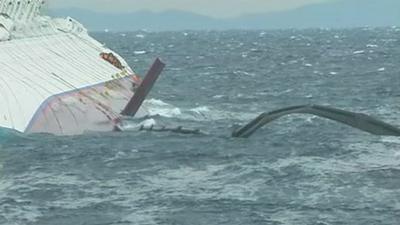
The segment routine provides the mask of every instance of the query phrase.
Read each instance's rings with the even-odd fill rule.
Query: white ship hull
[[[86,131],[111,131],[119,120],[121,112],[134,94],[134,87],[139,85],[140,81],[132,70],[122,58],[89,36],[83,26],[71,18],[63,19],[54,19],[40,15],[41,1],[27,0],[11,1],[14,4],[21,2],[19,7],[7,4],[9,1],[0,0],[0,123],[0,127],[8,128],[27,133],[51,133],[61,135],[71,135],[80,134]],[[105,60],[101,55],[111,53],[121,65],[115,65],[109,60]],[[146,113],[143,106],[137,115]],[[25,12],[21,7],[26,7]]]

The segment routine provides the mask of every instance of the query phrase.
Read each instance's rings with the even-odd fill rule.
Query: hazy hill
[[[217,19],[191,13],[179,11],[168,11],[156,13],[145,11],[123,14],[111,14],[94,12],[76,8],[52,10],[48,13],[58,16],[70,16],[76,18],[92,31],[99,30],[109,29],[113,31],[127,31],[144,29],[157,31],[161,30],[208,29],[260,29],[293,28],[328,27],[334,28],[347,27],[374,26],[387,26],[400,25],[400,0],[339,0],[331,2],[311,5],[289,11],[263,14],[245,15],[237,18],[227,19]]]

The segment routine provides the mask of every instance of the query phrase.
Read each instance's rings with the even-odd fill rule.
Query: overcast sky
[[[144,10],[159,11],[174,9],[193,12],[204,15],[215,17],[235,17],[243,14],[268,12],[275,11],[281,11],[295,8],[310,4],[329,1],[335,1],[333,0],[48,0],[49,8],[66,8],[70,7],[87,8],[97,11],[122,12],[128,12]]]

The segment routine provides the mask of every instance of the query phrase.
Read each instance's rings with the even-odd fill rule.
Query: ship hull
[[[0,84],[0,101],[2,105],[0,109],[0,126],[28,133],[53,133],[59,135],[80,134],[87,130],[102,131],[112,130],[114,121],[118,120],[118,115],[134,94],[134,87],[140,83],[128,66],[122,69],[116,67],[101,57],[102,53],[110,51],[106,49],[101,45],[93,40],[69,34],[58,34],[39,38],[30,38],[4,42],[0,42],[0,65],[1,69]]]
[[[34,115],[24,132],[27,133],[50,133],[58,135],[78,135],[90,131],[102,132],[113,131],[120,122],[121,118],[119,113],[123,110],[127,103],[133,96],[132,88],[133,88],[132,82],[133,76],[128,77],[99,84],[77,90],[75,90],[53,96],[44,101]],[[139,117],[147,114],[145,107],[142,107],[136,115]]]
[[[52,18],[41,14],[46,1],[40,0],[0,0],[0,127],[7,128],[26,133],[50,133],[58,135],[74,135],[81,134],[87,131],[113,131],[120,119],[120,114],[128,104],[132,98],[141,81],[122,57],[88,35],[87,31],[82,24],[72,18]],[[145,107],[141,106],[143,99],[133,105],[141,109],[134,116],[140,116],[146,113]]]

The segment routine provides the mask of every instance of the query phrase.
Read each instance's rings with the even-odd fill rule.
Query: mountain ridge
[[[114,31],[122,31],[147,30],[153,31],[194,30],[214,30],[237,29],[275,29],[298,28],[343,28],[369,26],[389,26],[400,25],[400,1],[396,0],[383,0],[379,1],[371,0],[339,0],[333,2],[313,4],[287,11],[261,14],[249,14],[234,18],[219,19],[185,11],[171,10],[161,12],[141,11],[129,13],[102,13],[78,8],[60,9],[50,9],[49,14],[53,16],[70,16],[80,21],[91,31],[100,31],[107,29]]]

